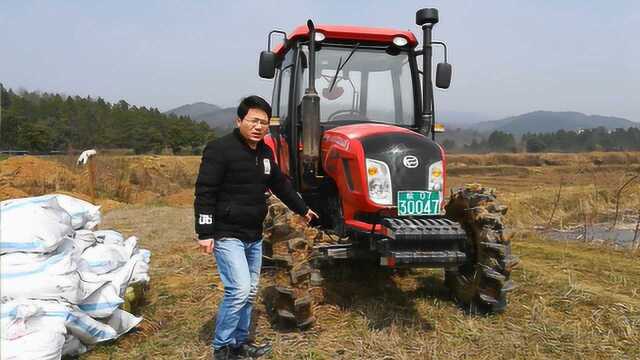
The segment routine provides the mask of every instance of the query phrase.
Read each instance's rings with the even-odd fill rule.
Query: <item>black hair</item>
[[[262,110],[266,113],[268,118],[271,118],[271,114],[272,110],[268,102],[261,97],[256,95],[252,95],[244,98],[240,103],[237,109],[237,115],[242,121],[250,109],[258,109]]]

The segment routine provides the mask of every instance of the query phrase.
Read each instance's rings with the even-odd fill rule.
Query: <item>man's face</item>
[[[269,120],[266,113],[263,110],[251,108],[243,119],[237,119],[237,125],[242,136],[250,143],[256,143],[262,140],[267,133],[269,126]]]

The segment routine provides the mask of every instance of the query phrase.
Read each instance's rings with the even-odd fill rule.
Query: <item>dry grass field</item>
[[[640,359],[640,251],[590,241],[567,241],[547,240],[535,228],[567,229],[601,225],[632,228],[637,224],[640,206],[640,153],[593,153],[589,154],[493,155],[460,155],[448,157],[448,187],[474,182],[496,188],[499,197],[509,208],[507,219],[514,251],[522,261],[511,276],[519,287],[510,294],[508,310],[500,316],[469,316],[451,301],[444,286],[441,271],[419,270],[397,272],[344,266],[334,268],[329,281],[327,303],[317,307],[318,323],[312,330],[305,332],[284,330],[270,325],[261,301],[257,304],[255,313],[258,341],[271,341],[274,346],[273,359]],[[102,228],[114,228],[126,234],[140,236],[140,246],[152,250],[151,284],[146,305],[140,310],[145,319],[138,330],[112,343],[98,346],[80,359],[209,359],[215,309],[223,294],[212,257],[198,254],[193,240],[192,185],[199,161],[197,157],[146,157],[98,158],[97,202],[107,208]],[[0,161],[0,199],[63,190],[87,198],[86,170],[71,167],[70,159],[61,158],[16,158]],[[267,269],[262,281],[270,281]]]

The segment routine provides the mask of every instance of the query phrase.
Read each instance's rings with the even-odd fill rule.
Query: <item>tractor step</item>
[[[351,242],[346,244],[323,244],[317,245],[313,247],[314,252],[319,255],[319,257],[323,258],[342,259],[346,259],[352,257],[352,246]]]
[[[432,267],[436,268],[456,266],[463,264],[466,259],[466,255],[460,251],[390,251],[380,258],[380,265],[391,267],[401,266],[424,267]]]

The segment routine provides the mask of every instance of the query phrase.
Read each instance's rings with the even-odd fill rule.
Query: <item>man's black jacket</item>
[[[294,190],[290,182],[275,163],[272,150],[261,140],[254,151],[247,144],[237,128],[232,133],[211,142],[205,147],[196,184],[195,197],[195,226],[199,239],[233,237],[249,243],[262,239],[262,224],[267,212],[266,200],[268,188],[292,210],[301,215],[305,215],[308,208],[298,194]]]

